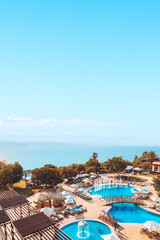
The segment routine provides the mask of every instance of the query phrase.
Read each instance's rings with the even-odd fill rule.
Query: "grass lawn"
[[[147,180],[147,179],[137,176],[131,176],[130,178],[133,180],[131,181],[135,181],[136,180],[140,182],[146,182]]]
[[[15,192],[16,190],[18,194],[21,195],[26,198],[30,196],[39,191],[39,190],[36,189],[36,190],[31,189],[30,187],[28,188],[26,188],[26,182],[23,180],[21,180],[21,181],[15,184],[14,185]]]
[[[20,180],[20,182],[14,184],[14,187],[19,188],[26,188],[26,181],[22,180]]]
[[[152,177],[154,177],[152,178],[159,176],[156,174],[141,174],[141,176]]]
[[[35,193],[34,192],[31,188],[25,188],[15,187],[14,190],[20,195],[26,198],[27,198]]]

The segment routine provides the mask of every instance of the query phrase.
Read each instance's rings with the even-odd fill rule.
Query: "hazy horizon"
[[[0,160],[5,160],[12,163],[17,161],[26,169],[32,169],[37,167],[41,167],[45,164],[49,164],[49,163],[53,164],[57,166],[65,166],[69,165],[73,163],[85,163],[92,156],[93,152],[98,152],[98,160],[101,162],[105,161],[109,158],[122,156],[125,160],[133,161],[135,155],[139,156],[145,151],[155,151],[160,157],[160,147],[158,146],[151,147],[147,146],[114,146],[87,145],[77,144],[69,144],[41,142],[33,142],[27,143],[29,142],[10,143],[4,142],[0,142]]]
[[[0,143],[9,143],[13,144],[11,143],[21,144],[25,143],[29,144],[36,143],[34,144],[39,143],[45,144],[46,143],[56,144],[72,146],[72,145],[75,146],[88,146],[95,147],[93,146],[104,147],[138,147],[136,148],[141,147],[160,147],[160,145],[135,145],[137,144],[133,145],[111,145],[107,144],[109,145],[102,143],[104,144],[98,143],[92,143],[76,142],[78,143],[72,142],[63,142],[49,141],[45,140],[47,141],[33,141],[35,140],[27,141],[29,140],[17,141],[18,140],[13,141],[7,140],[9,141],[0,141]]]

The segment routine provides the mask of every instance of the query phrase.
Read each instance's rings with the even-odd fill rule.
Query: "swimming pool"
[[[86,220],[88,222],[89,230],[89,236],[84,239],[89,240],[102,240],[101,234],[102,235],[110,234],[111,232],[110,228],[106,225],[98,221]],[[83,239],[78,237],[78,221],[67,225],[61,228],[66,234],[74,240],[78,240]],[[100,233],[99,231],[100,228]]]
[[[134,193],[139,193],[148,194],[148,190],[147,190],[143,188],[143,189],[139,187],[135,188],[133,188],[130,190]]]
[[[109,196],[118,195],[127,195],[134,196],[134,192],[133,194],[131,190],[133,188],[132,186],[124,185],[111,185],[110,188],[107,184],[105,187],[106,188],[99,189],[101,190],[96,190],[95,187],[91,188],[88,192],[89,192],[93,195],[97,195],[96,194],[100,195],[105,198],[105,197]]]
[[[118,204],[113,204],[112,208],[107,212],[113,215],[118,218],[118,222],[127,223],[144,223],[147,221],[154,221],[158,223],[160,223],[160,215],[158,214],[153,213],[144,209],[133,203],[116,203]]]

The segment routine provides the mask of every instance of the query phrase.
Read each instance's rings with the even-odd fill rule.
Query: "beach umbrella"
[[[91,180],[88,178],[86,178],[82,181],[85,182],[89,182]]]
[[[71,198],[67,198],[65,201],[65,202],[67,205],[74,204],[76,202]]]
[[[115,233],[111,233],[113,234],[101,235],[101,237],[105,240],[120,240],[120,239]]]
[[[85,173],[84,172],[83,177],[87,177],[88,175],[89,174]]]
[[[81,187],[81,188],[76,189],[81,192],[83,192],[85,189]]]
[[[136,171],[141,171],[142,169],[137,167],[132,170]]]
[[[51,213],[51,208],[45,207],[41,209],[40,212],[42,212],[47,215]]]
[[[64,196],[69,195],[69,192],[65,191],[63,191],[62,194]]]
[[[71,187],[73,188],[77,188],[80,187],[76,184],[72,184]]]
[[[75,196],[73,195],[69,195],[65,196],[65,198],[75,198]]]
[[[78,173],[77,178],[82,178],[83,177],[80,173],[79,175]]]
[[[153,221],[148,221],[143,224],[144,228],[145,228],[149,230],[159,230],[160,228],[160,224]]]
[[[90,177],[91,179],[95,179],[97,177],[95,175],[91,175]]]
[[[160,198],[155,197],[150,199],[153,201],[156,202],[160,202]]]
[[[127,166],[127,168],[125,169],[130,170],[134,168],[131,166]]]

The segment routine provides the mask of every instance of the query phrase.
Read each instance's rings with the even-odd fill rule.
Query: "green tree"
[[[21,165],[17,162],[16,162],[13,164],[9,164],[5,162],[0,162],[0,188],[6,188],[8,186],[14,185],[13,184],[18,182],[22,179],[23,173],[23,169]]]
[[[91,166],[86,169],[87,173],[89,173],[94,172],[95,174],[96,170],[96,166]]]
[[[66,179],[76,176],[78,171],[77,170],[73,165],[69,165],[71,166],[63,167],[59,167],[58,170],[60,174],[60,177],[63,179],[65,179],[68,178]]]
[[[50,164],[46,164],[45,163],[44,168],[52,168],[56,169],[58,168],[54,165]]]
[[[156,160],[158,156],[157,155],[155,152],[156,151],[149,151],[148,154],[147,159],[150,165],[149,170],[151,173],[152,163],[152,162]]]
[[[97,153],[93,153],[92,156],[85,164],[86,169],[88,169],[90,167],[95,167],[96,168],[96,172],[99,170],[100,166],[100,164],[97,158],[98,158],[98,154]]]
[[[121,159],[123,158],[121,157],[112,157],[114,158],[109,158],[108,160],[103,163],[105,164],[103,164],[106,169],[108,173],[112,173],[124,171],[124,170],[128,165],[132,165],[131,164],[129,161]]]
[[[146,152],[143,152],[141,156],[138,158],[136,155],[133,161],[133,167],[141,167],[145,170],[147,166],[149,166],[147,170],[149,170],[151,173],[151,166],[153,161],[157,160],[157,156],[158,157],[156,153],[154,152],[156,151],[148,151],[150,152],[144,151]]]
[[[48,195],[46,198],[46,199],[49,203],[51,206],[51,201],[53,200],[53,196],[52,195]]]
[[[39,204],[41,208],[44,208],[46,200],[44,199],[46,198],[39,198],[37,204],[38,206]]]
[[[60,174],[59,174],[58,170],[54,168],[42,167],[41,168],[37,168],[32,171],[32,180],[34,184],[39,185],[44,185],[48,186],[46,185],[52,186],[56,185],[61,182]]]
[[[141,162],[139,165],[139,167],[143,169],[143,170],[147,172],[150,171],[150,163],[148,162]]]
[[[13,184],[18,182],[22,179],[23,175],[23,169],[21,165],[17,162],[16,162],[13,164],[12,165],[13,176],[12,181]]]
[[[142,159],[137,157],[136,155],[135,157],[132,164],[134,168],[135,167],[139,167],[142,162]]]
[[[11,164],[5,164],[1,167],[0,172],[0,186],[3,190],[4,189],[8,186],[6,185],[12,185],[13,181],[13,172]]]
[[[80,164],[77,166],[77,170],[79,174],[81,171],[85,171],[86,169],[84,164]]]
[[[153,178],[153,185],[156,191],[160,194],[160,176],[156,176],[158,177]]]

